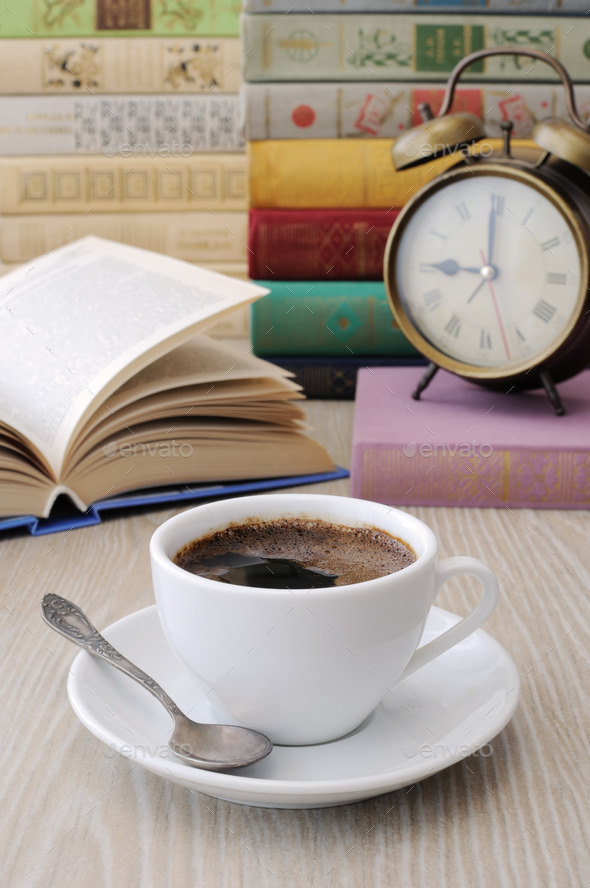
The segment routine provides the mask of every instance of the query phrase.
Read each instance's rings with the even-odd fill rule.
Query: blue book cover
[[[294,486],[323,482],[348,477],[350,473],[346,468],[335,467],[334,471],[308,475],[288,476],[277,478],[215,484],[173,487],[151,488],[97,501],[84,512],[73,509],[64,510],[58,509],[48,518],[40,518],[29,515],[16,516],[0,519],[0,532],[19,529],[28,530],[31,535],[37,536],[59,532],[66,532],[79,528],[100,524],[107,515],[123,514],[124,510],[163,506],[177,504],[181,506],[197,500],[210,499],[247,494]]]

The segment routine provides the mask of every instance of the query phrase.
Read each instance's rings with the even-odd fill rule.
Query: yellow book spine
[[[243,211],[247,209],[246,192],[246,154],[242,152],[196,153],[188,157],[130,157],[78,156],[0,157],[0,214],[89,213],[187,211]]]
[[[338,207],[343,208],[387,208],[404,206],[420,188],[458,162],[460,158],[458,154],[438,158],[406,170],[395,171],[390,151],[395,141],[387,139],[364,140],[342,139],[318,139],[314,140],[267,140],[248,143],[249,169],[249,201],[251,207],[306,209]],[[501,149],[501,139],[487,139],[473,146],[472,153],[490,153]],[[539,150],[532,141],[522,140],[514,146],[520,150]]]

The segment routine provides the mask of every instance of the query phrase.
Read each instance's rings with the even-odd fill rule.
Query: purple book
[[[557,386],[567,413],[557,417],[543,390],[506,394],[484,388],[441,370],[416,402],[411,396],[424,370],[412,367],[362,368],[357,379],[351,470],[352,496],[399,506],[418,505],[529,508],[585,509],[590,507],[590,369]]]

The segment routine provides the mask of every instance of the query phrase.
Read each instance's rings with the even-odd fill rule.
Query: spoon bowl
[[[135,680],[159,700],[173,719],[173,730],[168,743],[172,753],[186,764],[208,770],[220,771],[242,767],[255,763],[268,755],[272,749],[272,742],[264,734],[242,726],[197,723],[188,718],[157,682],[113,647],[97,630],[79,607],[72,602],[56,594],[46,594],[42,600],[42,614],[45,621],[50,627],[97,658],[104,660]]]

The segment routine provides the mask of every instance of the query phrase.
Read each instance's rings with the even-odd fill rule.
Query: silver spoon
[[[148,690],[161,702],[175,722],[168,746],[186,764],[208,770],[222,770],[241,767],[252,764],[268,755],[272,749],[272,742],[263,734],[244,727],[219,724],[205,724],[194,722],[185,715],[157,682],[116,650],[97,630],[82,611],[73,603],[56,594],[46,594],[42,600],[42,614],[45,621],[55,630],[96,657],[105,660]]]

